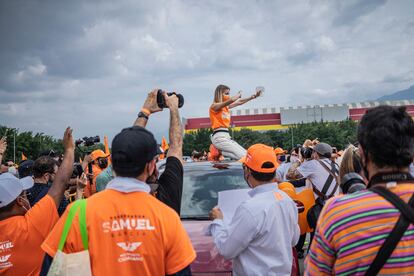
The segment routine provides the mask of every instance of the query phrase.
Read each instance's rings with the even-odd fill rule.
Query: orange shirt
[[[84,193],[86,199],[96,193],[96,180],[99,175],[103,170],[98,166],[96,165],[92,165],[92,170],[93,174],[92,185],[91,184],[89,180],[89,178],[86,186],[84,189]],[[88,174],[89,172],[89,170],[87,166],[86,171]]]
[[[196,256],[195,252],[176,212],[148,193],[140,192],[123,193],[108,189],[87,198],[86,217],[89,240],[89,251],[93,275],[158,275],[173,274],[183,269],[193,262]],[[42,245],[43,249],[51,256],[55,255],[69,207],[65,213]],[[64,248],[64,253],[82,252],[83,248],[77,216],[76,216]]]
[[[230,127],[231,117],[228,106],[224,107],[217,112],[215,111],[211,108],[209,110],[209,114],[212,126],[213,129],[222,128],[228,128]]]
[[[16,216],[0,221],[0,275],[39,275],[42,263],[45,255],[40,246],[55,224],[58,220],[58,214],[56,205],[53,199],[48,194],[37,203],[23,216]]]

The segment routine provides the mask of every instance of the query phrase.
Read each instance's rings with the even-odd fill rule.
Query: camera
[[[84,146],[92,146],[100,142],[100,138],[99,136],[95,136],[93,137],[85,137],[81,139],[76,140],[75,145],[78,146],[82,144],[84,144]]]
[[[309,147],[302,147],[301,150],[301,154],[304,159],[311,159],[312,157],[313,149]]]
[[[157,103],[159,108],[167,108],[165,101],[165,99],[162,93],[162,90],[158,90],[157,95]],[[167,94],[168,96],[175,95],[178,97],[179,102],[178,107],[181,108],[184,104],[184,97],[180,94],[178,94],[174,92],[167,92]]]
[[[359,174],[352,172],[353,173],[348,173],[346,174],[342,177],[340,186],[344,194],[349,194],[364,190],[366,189],[366,185],[363,180],[363,179]]]
[[[83,171],[83,169],[80,163],[74,163],[73,168],[73,170],[71,178],[81,177],[80,176],[82,175]]]

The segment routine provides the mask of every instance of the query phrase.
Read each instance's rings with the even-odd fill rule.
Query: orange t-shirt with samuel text
[[[209,114],[212,126],[213,129],[222,128],[228,128],[230,127],[231,117],[229,109],[229,107],[227,106],[220,109],[220,110],[216,112],[211,107],[209,110]]]
[[[183,227],[179,218],[175,211],[148,193],[140,192],[122,193],[118,191],[107,189],[88,198],[86,209],[86,221],[89,240],[89,250],[91,265],[93,275],[159,275],[174,274],[185,268],[192,263],[196,255],[189,238]],[[41,247],[52,257],[56,252],[57,248],[68,212],[68,208]],[[78,215],[76,215],[65,244],[63,252],[68,253],[84,251],[78,222]]]
[[[53,199],[48,194],[38,202],[23,216],[14,216],[4,220],[0,221],[0,275],[39,275],[45,254],[40,246],[58,220],[58,214],[56,205]]]

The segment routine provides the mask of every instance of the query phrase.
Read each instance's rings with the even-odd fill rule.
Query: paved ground
[[[305,274],[304,273],[304,261],[306,257],[306,251],[307,253],[309,243],[310,235],[307,235],[307,237],[305,243],[304,250],[305,254],[304,258],[300,259],[299,260],[299,264],[301,275]]]

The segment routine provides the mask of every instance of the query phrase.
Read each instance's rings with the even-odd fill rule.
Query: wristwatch
[[[149,119],[148,115],[141,111],[138,113],[138,118],[145,118],[147,121]]]

